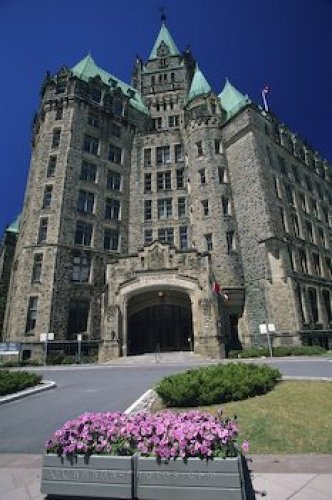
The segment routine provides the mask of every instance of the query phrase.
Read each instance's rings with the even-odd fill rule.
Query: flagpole
[[[264,88],[262,91],[262,98],[264,106],[265,111],[268,112],[269,110],[266,98],[266,94],[265,96],[266,92]]]

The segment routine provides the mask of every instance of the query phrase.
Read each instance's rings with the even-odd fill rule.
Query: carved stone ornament
[[[159,46],[157,50],[157,56],[160,57],[164,57],[169,55],[170,51],[168,45],[163,41],[162,41]]]
[[[153,247],[149,253],[150,261],[150,268],[153,269],[159,269],[164,267],[165,265],[165,250],[164,250],[157,245]]]

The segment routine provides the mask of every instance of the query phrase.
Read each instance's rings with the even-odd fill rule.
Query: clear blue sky
[[[97,64],[129,83],[135,55],[139,54],[144,60],[148,57],[160,27],[159,6],[164,5],[168,17],[167,25],[179,49],[184,50],[189,43],[194,55],[212,88],[219,93],[227,75],[233,84],[256,101],[260,103],[260,91],[265,82],[270,83],[269,104],[275,114],[330,161],[332,160],[332,16],[332,0],[187,0],[0,0],[0,33],[1,71],[0,84],[1,106],[0,135],[1,166],[0,195],[0,234],[21,210],[30,158],[31,121],[38,104],[40,84],[47,69],[54,74],[63,64],[71,67],[90,51]]]

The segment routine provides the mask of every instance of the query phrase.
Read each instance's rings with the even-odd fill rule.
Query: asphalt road
[[[38,394],[10,403],[0,406],[0,453],[39,453],[43,451],[45,442],[50,435],[66,421],[86,412],[113,411],[123,411],[144,392],[165,375],[186,369],[186,365],[161,365],[152,364],[148,366],[114,366],[66,367],[37,370],[43,373],[44,379],[57,381],[57,389]],[[332,377],[332,360],[326,359],[316,359],[302,360],[264,360],[267,364],[272,364],[280,369],[285,376]]]

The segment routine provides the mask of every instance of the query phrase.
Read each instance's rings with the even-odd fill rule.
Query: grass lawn
[[[237,414],[240,430],[240,437],[250,440],[250,453],[332,453],[332,383],[315,381],[285,381],[278,384],[270,393],[245,400],[226,404],[199,408],[203,410],[207,410],[215,414],[219,408],[222,408],[224,416],[232,417]]]

